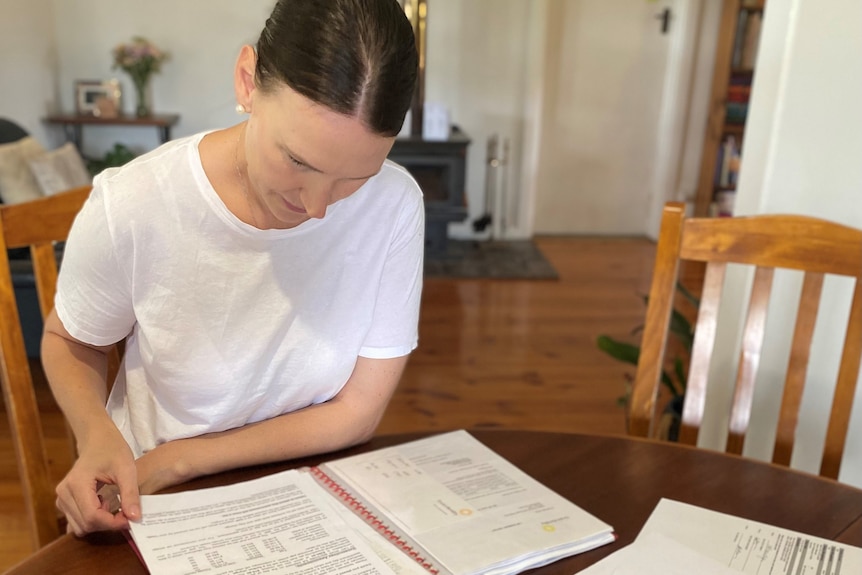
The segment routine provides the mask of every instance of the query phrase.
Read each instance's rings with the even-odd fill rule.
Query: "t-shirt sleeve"
[[[383,359],[399,357],[409,354],[418,344],[418,322],[423,279],[424,236],[425,231],[423,199],[417,185],[410,177],[410,184],[416,191],[407,196],[395,227],[383,271],[371,328],[359,352],[360,356],[375,359]]]
[[[105,191],[97,179],[93,191],[74,222],[65,246],[59,273],[55,304],[58,317],[69,334],[80,341],[93,345],[109,345],[121,340],[130,333],[135,322],[129,271],[121,264],[129,264],[123,258],[131,258],[130,254],[123,255],[112,231],[112,219],[108,214]]]

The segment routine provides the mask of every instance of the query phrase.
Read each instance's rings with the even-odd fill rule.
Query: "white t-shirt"
[[[206,178],[198,151],[203,134],[170,142],[119,169],[107,170],[97,178],[91,196],[78,216],[67,241],[55,301],[58,316],[72,337],[94,345],[108,345],[128,336],[124,364],[107,404],[112,417],[137,456],[165,441],[238,427],[329,400],[344,386],[358,357],[391,358],[406,355],[416,347],[424,245],[424,207],[419,187],[404,169],[387,160],[380,172],[349,197],[329,206],[324,220],[310,220],[289,230],[259,230],[241,221],[228,210]]]

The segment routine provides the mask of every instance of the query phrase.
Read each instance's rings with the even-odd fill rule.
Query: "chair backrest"
[[[630,404],[630,434],[650,437],[679,271],[680,261],[705,262],[706,266],[688,374],[679,440],[690,445],[696,444],[705,404],[709,365],[715,339],[718,311],[727,263],[755,265],[754,277],[742,339],[740,357],[728,427],[727,452],[741,454],[751,412],[754,384],[762,346],[767,308],[775,268],[800,270],[804,273],[783,394],[773,455],[773,463],[789,466],[824,276],[831,274],[856,278],[820,470],[821,476],[838,477],[862,356],[862,230],[815,218],[795,215],[766,215],[726,218],[684,218],[685,204],[669,203],[664,209],[639,361]]]
[[[56,497],[47,462],[40,415],[37,404],[19,316],[7,252],[7,248],[29,247],[32,261],[40,310],[44,318],[52,310],[58,270],[55,254],[54,243],[65,240],[75,217],[89,195],[91,187],[87,186],[29,202],[0,207],[0,371],[3,393],[29,518],[33,545],[35,549],[59,536],[58,514],[55,504]]]

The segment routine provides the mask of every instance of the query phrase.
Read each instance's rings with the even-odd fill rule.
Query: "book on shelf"
[[[753,69],[755,63],[758,50],[762,21],[762,16],[760,12],[752,12],[748,18],[745,30],[745,35],[742,43],[742,47],[739,65],[744,69]]]
[[[733,135],[727,135],[718,150],[714,180],[714,187],[719,188],[726,188],[735,187],[738,177],[741,161],[741,152],[736,139]]]
[[[744,124],[746,120],[749,102],[751,94],[751,85],[752,75],[747,73],[733,73],[730,79],[726,94],[725,115],[725,122],[732,124]]]
[[[726,113],[725,118],[727,123],[731,124],[740,125],[744,124],[747,118],[748,106],[748,102],[740,102],[728,101],[726,105]]]
[[[462,430],[333,460],[316,467],[290,470],[228,486],[142,497],[142,521],[131,524],[131,541],[150,572],[165,575],[207,572],[212,575],[299,574],[408,574],[432,573],[457,575],[518,573],[612,542],[615,538],[612,527],[543,485]]]
[[[746,30],[749,14],[748,10],[741,10],[738,15],[734,35],[734,41],[731,62],[732,68],[740,68],[741,66],[743,47],[745,40]]]
[[[794,574],[806,573],[826,575],[856,575],[862,572],[862,548],[852,546],[668,499],[661,499],[633,543],[613,553],[580,573],[584,575],[606,575],[628,573],[643,575],[731,575],[736,574],[757,575],[767,573]]]
[[[747,85],[735,85],[731,84],[728,88],[727,99],[730,102],[748,103],[750,99],[751,87]]]
[[[743,8],[739,13],[737,18],[731,61],[731,68],[741,70],[753,70],[756,60],[762,24],[762,13],[758,11],[751,11]]]
[[[732,217],[734,213],[735,202],[736,198],[736,189],[724,189],[716,192],[715,197],[713,213],[711,215],[714,217]]]
[[[732,135],[727,135],[718,150],[717,154],[713,186],[714,190],[713,197],[709,212],[712,217],[718,216],[727,217],[733,216],[739,172],[741,164],[741,151],[736,137]]]

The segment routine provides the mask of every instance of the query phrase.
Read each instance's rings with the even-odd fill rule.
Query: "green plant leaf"
[[[106,153],[103,158],[96,159],[92,159],[87,162],[87,168],[91,175],[95,176],[106,168],[121,166],[135,158],[136,156],[128,147],[120,143],[116,143],[111,150]]]
[[[669,372],[665,370],[662,370],[661,379],[661,383],[666,387],[673,397],[681,396],[681,393],[674,381]]]
[[[678,281],[676,285],[677,290],[681,293],[686,300],[690,302],[693,306],[697,308],[700,304],[700,300],[696,297],[686,288]]]
[[[675,309],[672,311],[670,324],[669,328],[671,333],[675,335],[683,344],[686,350],[690,353],[693,343],[693,329],[691,324],[685,316],[680,312]]]
[[[674,363],[674,367],[677,379],[678,385],[678,392],[674,395],[683,395],[687,384],[687,373],[686,375],[684,364],[681,358],[676,357]]]
[[[602,335],[597,338],[597,344],[598,348],[617,360],[637,366],[640,352],[640,347],[624,342],[618,341],[606,335]]]
[[[636,366],[639,360],[640,350],[639,346],[616,340],[609,336],[603,335],[597,338],[598,347],[613,358]],[[663,369],[660,378],[661,383],[670,393],[675,398],[684,395],[687,382],[687,377],[685,363],[682,357],[675,357],[673,363],[673,372]],[[690,357],[693,341],[694,330],[691,322],[680,312],[676,308],[672,309],[669,329],[670,333],[679,340]],[[677,282],[676,287],[683,297],[697,308],[700,304],[700,300],[681,284]],[[643,333],[644,327],[642,323],[631,330],[630,335],[634,336]],[[620,405],[628,404],[625,396],[617,400]],[[642,298],[646,306],[649,302],[649,296],[645,294]]]

